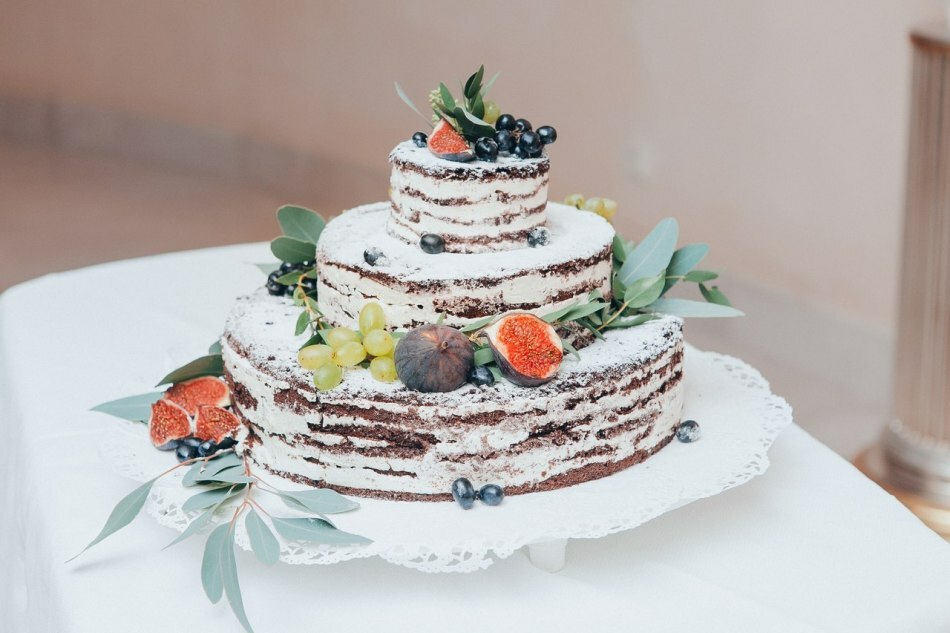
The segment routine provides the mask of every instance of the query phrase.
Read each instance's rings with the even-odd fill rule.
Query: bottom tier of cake
[[[606,337],[581,350],[579,359],[567,356],[556,379],[537,388],[521,388],[501,380],[490,387],[465,386],[452,392],[431,394],[411,391],[398,382],[390,384],[375,381],[366,369],[347,370],[341,386],[323,393],[313,388],[309,372],[297,366],[296,351],[306,337],[291,337],[298,311],[289,300],[260,293],[239,300],[229,318],[222,342],[226,376],[233,390],[234,409],[248,426],[247,452],[254,463],[272,473],[312,485],[329,487],[346,494],[401,500],[449,500],[452,481],[467,476],[477,487],[489,483],[500,484],[508,495],[553,489],[603,477],[644,460],[672,440],[681,415],[683,354],[682,321],[667,316],[634,328],[607,331]]]

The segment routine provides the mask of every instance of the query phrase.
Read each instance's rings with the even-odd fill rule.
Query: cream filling
[[[380,302],[392,327],[403,328],[412,323],[435,322],[443,312],[435,304],[451,305],[453,300],[464,299],[468,301],[499,302],[503,305],[536,305],[531,311],[541,314],[560,309],[585,296],[594,288],[609,294],[610,262],[606,260],[583,270],[559,276],[550,276],[538,271],[527,271],[522,275],[482,287],[478,279],[471,280],[474,287],[459,285],[443,291],[428,290],[413,292],[401,286],[388,286],[349,270],[336,266],[330,261],[322,262],[318,284],[318,295],[322,311],[331,323],[352,326],[356,323],[355,317],[369,300]],[[582,291],[569,298],[554,302],[550,299],[564,288],[583,287]],[[466,318],[445,314],[445,324],[459,326],[476,321],[482,317]]]

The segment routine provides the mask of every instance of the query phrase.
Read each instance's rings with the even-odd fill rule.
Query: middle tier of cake
[[[453,253],[427,254],[416,244],[408,244],[388,234],[385,228],[391,205],[384,202],[351,209],[327,224],[319,242],[317,253],[319,306],[330,324],[356,327],[360,309],[370,300],[382,304],[391,328],[409,328],[443,319],[445,323],[456,327],[512,310],[524,310],[542,314],[564,307],[596,290],[610,298],[613,230],[610,224],[595,214],[556,203],[547,204],[547,241],[545,245],[502,252],[469,254]],[[363,254],[373,248],[378,258],[370,265]]]

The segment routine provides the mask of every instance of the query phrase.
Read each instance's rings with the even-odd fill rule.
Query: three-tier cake
[[[580,348],[578,356],[566,355],[551,380],[529,388],[501,379],[487,385],[466,384],[444,393],[409,390],[402,381],[380,382],[363,369],[347,370],[339,386],[322,392],[298,362],[298,350],[308,335],[289,336],[300,311],[291,299],[261,291],[239,299],[229,317],[223,339],[224,376],[231,387],[235,412],[248,425],[245,453],[261,468],[294,480],[355,495],[402,500],[449,500],[452,483],[459,477],[502,485],[507,495],[548,490],[602,477],[646,459],[672,439],[680,419],[683,396],[683,325],[678,317],[658,316],[636,327],[603,330],[587,338],[568,328],[557,331]],[[392,165],[390,200],[345,211],[325,226],[316,248],[316,295],[325,326],[357,328],[360,311],[370,301],[381,305],[395,334],[432,322],[461,329],[513,312],[546,316],[596,296],[609,303],[612,292],[614,228],[599,215],[547,200],[550,158],[499,154],[491,160],[453,161],[435,156],[429,148],[410,141],[398,144],[389,157]],[[419,246],[429,235],[440,238],[437,253]],[[467,330],[475,342],[480,330]]]

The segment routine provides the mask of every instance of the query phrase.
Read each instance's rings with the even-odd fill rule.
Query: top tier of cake
[[[546,155],[532,160],[499,155],[497,162],[476,161],[465,163],[448,161],[436,157],[426,148],[409,141],[398,144],[390,155],[392,170],[390,185],[391,209],[387,227],[388,234],[410,244],[418,244],[422,234],[435,234],[443,237],[446,253],[475,253],[512,250],[525,247],[530,230],[544,225],[546,221],[549,161]]]

